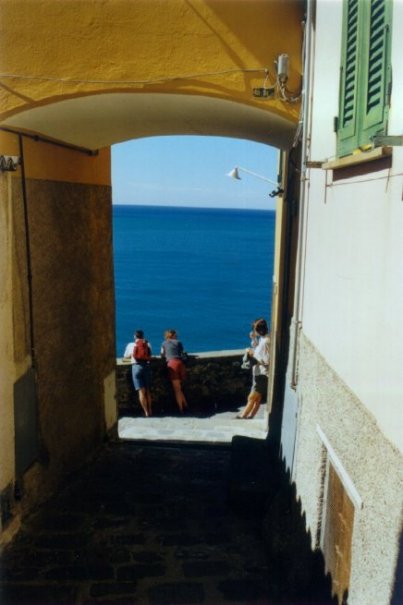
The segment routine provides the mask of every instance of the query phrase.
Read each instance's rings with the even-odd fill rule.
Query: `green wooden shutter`
[[[385,132],[388,112],[388,90],[391,80],[390,52],[391,8],[389,0],[371,0],[367,7],[369,13],[368,17],[369,29],[368,33],[365,37],[366,46],[363,51],[368,59],[364,73],[363,90],[363,99],[361,105],[362,113],[360,117],[361,125],[358,144],[360,145],[370,142],[370,138],[374,133]]]
[[[389,98],[391,82],[391,46],[392,0],[345,0],[343,15],[342,59],[340,88],[339,115],[337,138],[337,152],[338,156],[347,155],[360,146],[371,144],[371,137],[377,133],[386,133],[387,126]]]
[[[348,153],[353,147],[356,134],[357,120],[357,95],[358,89],[359,67],[358,60],[359,56],[360,10],[360,4],[359,0],[346,0],[343,16],[342,64],[341,70],[340,103],[340,108],[338,134],[338,154]]]

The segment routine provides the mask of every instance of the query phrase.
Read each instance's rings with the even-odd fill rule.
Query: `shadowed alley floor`
[[[331,604],[328,594],[329,583],[322,575],[316,560],[311,565],[304,532],[296,541],[297,524],[290,517],[292,505],[285,483],[274,481],[276,493],[284,492],[281,505],[273,499],[266,514],[261,507],[262,495],[267,499],[268,491],[259,487],[259,477],[266,476],[267,459],[263,442],[240,437],[234,453],[234,445],[179,445],[112,442],[106,445],[93,462],[82,469],[57,496],[24,521],[22,530],[13,543],[6,548],[1,560],[0,605],[100,605],[168,605],[202,603],[209,605],[232,604],[274,605]],[[255,467],[266,471],[244,481],[246,472]],[[272,535],[274,525],[281,527],[284,535]],[[287,517],[273,521],[280,507]]]

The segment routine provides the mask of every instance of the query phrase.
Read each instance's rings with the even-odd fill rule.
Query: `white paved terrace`
[[[119,420],[118,428],[119,436],[122,440],[151,441],[226,444],[231,443],[233,436],[245,436],[263,440],[267,437],[268,427],[268,419],[265,407],[261,406],[259,412],[255,418],[246,420],[236,419],[237,412],[223,412],[207,418],[202,418],[187,416],[180,417],[176,416],[152,417],[147,418],[143,417],[136,418],[124,417]]]

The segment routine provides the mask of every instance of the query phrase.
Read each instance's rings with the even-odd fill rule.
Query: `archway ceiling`
[[[127,140],[149,136],[172,135],[180,134],[189,135],[223,136],[248,139],[285,149],[290,147],[294,136],[296,125],[273,112],[245,105],[238,102],[195,95],[154,93],[107,93],[73,98],[33,108],[19,113],[3,121],[3,126],[22,129],[74,145],[94,150]]]

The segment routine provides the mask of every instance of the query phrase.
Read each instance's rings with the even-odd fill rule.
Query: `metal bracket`
[[[273,198],[274,197],[281,195],[283,192],[284,194],[284,189],[283,189],[280,187],[279,187],[275,190],[273,190],[270,194],[269,192],[269,197]]]
[[[18,166],[21,162],[21,158],[18,156],[11,156],[1,155],[0,158],[0,171],[4,172],[7,171],[16,171]]]
[[[403,146],[403,135],[374,135],[371,139],[375,146]]]
[[[306,167],[309,168],[322,168],[324,161],[316,161],[310,160],[306,162]]]

